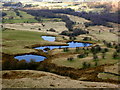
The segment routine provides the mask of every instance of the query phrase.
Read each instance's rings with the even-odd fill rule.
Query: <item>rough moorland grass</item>
[[[112,42],[112,41],[118,42],[118,36],[115,34],[108,31],[111,29],[107,27],[101,27],[101,26],[91,26],[87,28],[89,30],[90,35],[94,36],[97,39],[102,41],[102,40],[105,40],[109,42]],[[99,30],[101,30],[101,33],[99,34]],[[101,30],[101,28],[103,29]],[[103,31],[102,31],[103,30]]]
[[[75,68],[82,68],[83,67],[82,63],[83,65],[83,62],[90,63],[91,65],[91,67],[96,67],[95,64],[96,61],[98,64],[98,66],[108,64],[113,64],[118,63],[118,59],[114,59],[113,60],[112,55],[114,51],[113,49],[110,49],[109,52],[106,53],[105,58],[106,59],[102,59],[102,53],[98,53],[97,56],[100,58],[97,60],[93,60],[93,56],[92,53],[88,54],[90,55],[84,58],[77,58],[77,55],[72,55],[73,59],[74,57],[73,61],[69,61],[66,59],[72,56],[70,56],[62,57],[62,56],[58,58],[52,59],[52,63],[54,63],[60,66],[63,66]]]
[[[103,73],[99,73],[98,76],[100,78],[105,79],[118,80],[119,80],[120,76],[116,76],[111,74]]]
[[[119,80],[120,76],[117,76],[118,73],[119,75],[119,65],[120,63],[116,63],[118,64],[111,65],[107,67],[104,68],[105,72],[108,72],[115,73],[113,74],[105,73],[100,73],[99,72],[98,77],[104,79],[108,79]],[[117,75],[113,75],[115,74],[116,74]]]

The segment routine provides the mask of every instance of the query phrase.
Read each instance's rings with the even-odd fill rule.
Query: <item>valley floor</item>
[[[31,46],[31,47],[35,44],[46,45],[52,45],[65,44],[64,40],[69,40],[69,36],[65,36],[59,35],[62,31],[68,30],[65,26],[65,22],[44,22],[45,26],[43,27],[41,23],[27,23],[21,24],[23,23],[13,24],[3,24],[4,27],[8,29],[2,32],[3,36],[2,47],[3,51],[1,53],[9,54],[10,55],[14,55],[24,53],[39,52],[31,48],[25,48],[27,46]],[[2,83],[2,87],[5,88],[119,88],[119,84],[102,82],[92,82],[86,81],[74,80],[69,77],[57,75],[52,73],[40,71],[30,70],[7,70],[3,71],[0,71]],[[82,69],[82,67],[81,63],[85,61],[88,62],[88,61],[92,62],[91,66],[94,63],[92,58],[92,54],[88,54],[90,56],[82,59],[78,59],[76,55],[79,53],[73,55],[75,49],[70,49],[70,52],[63,52],[63,50],[56,49],[48,52],[52,57],[57,57],[53,59],[51,59],[51,62],[59,66],[63,66],[75,68],[80,69],[80,65]],[[107,46],[103,45],[102,41],[105,40],[108,42],[118,42],[117,28],[115,32],[109,32],[110,28],[103,26],[91,26],[86,28],[90,33],[89,34],[81,35],[77,36],[76,39],[78,41],[83,41],[84,36],[85,37],[90,37],[92,38],[92,42],[96,42],[103,48]],[[113,51],[116,51],[112,48],[109,48],[109,52],[106,54],[106,58],[103,60],[101,58],[101,53],[98,54],[100,58],[100,60],[98,61],[101,65],[106,65],[105,67],[104,68],[104,72],[109,72],[119,74],[118,67],[117,67],[119,62],[118,59],[113,59],[112,57]],[[73,26],[76,27],[80,28],[84,28],[81,23],[84,22],[90,22],[82,18],[71,16],[73,15],[68,15],[71,20],[74,21],[78,22],[82,22]],[[96,76],[99,78],[112,80],[116,80],[117,82],[116,77],[118,80],[118,76],[106,74],[107,73],[100,73]],[[43,35],[51,35],[56,36],[56,40],[53,44],[53,42],[44,41],[41,37]],[[69,54],[73,56],[71,57],[76,57],[74,61],[78,61],[76,62],[71,62],[67,61],[67,58],[70,58]],[[56,30],[56,32],[47,31],[52,28]],[[84,80],[86,73],[81,77]],[[112,64],[108,67],[106,64]],[[99,33],[99,30],[101,30],[101,33]],[[61,56],[64,54],[65,57]],[[8,30],[10,29],[14,29],[12,30]],[[39,53],[41,53],[40,50]],[[91,72],[90,75],[92,75]]]

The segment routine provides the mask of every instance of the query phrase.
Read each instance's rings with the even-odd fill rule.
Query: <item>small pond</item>
[[[13,58],[20,60],[26,60],[26,62],[30,62],[31,60],[35,60],[35,62],[45,61],[43,60],[47,58],[46,57],[37,55],[22,55],[20,56],[16,56]]]
[[[42,36],[43,39],[47,41],[54,42],[55,41],[55,37],[51,36]]]
[[[51,50],[54,49],[66,48],[66,47],[70,48],[83,47],[87,47],[93,44],[87,43],[75,42],[73,41],[71,42],[66,43],[69,45],[67,46],[47,46],[37,47],[34,49],[40,49],[44,51],[47,51],[43,49],[48,48]]]

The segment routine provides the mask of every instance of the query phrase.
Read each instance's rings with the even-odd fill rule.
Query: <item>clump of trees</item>
[[[0,14],[2,17],[3,17],[7,15],[5,12],[3,12]],[[2,14],[3,15],[1,15],[1,14]]]
[[[69,48],[67,47],[65,48],[63,48],[63,52],[68,52],[69,50]]]
[[[47,47],[48,48],[44,48],[45,51],[49,51],[51,49]]]
[[[38,28],[38,30],[41,30],[41,28]]]
[[[61,32],[61,35],[66,35],[67,36],[74,37],[82,34],[86,34],[87,32],[87,31],[80,29],[77,28],[72,31],[73,32],[65,31]]]
[[[68,32],[70,31],[64,30],[66,31],[62,31],[61,34],[62,35],[68,36],[72,36],[72,33]]]
[[[42,21],[41,17],[37,17],[33,18],[40,22],[42,22]]]
[[[27,69],[28,67],[28,63],[24,60],[20,60],[22,61],[18,61],[17,65],[16,63],[17,69]],[[13,64],[13,66],[14,66],[14,65]]]
[[[92,40],[91,37],[84,37],[83,40],[86,41],[91,41]]]
[[[86,62],[83,62],[82,65],[83,70],[84,69],[92,67],[91,66],[91,64]]]
[[[2,5],[7,7],[8,6],[12,7],[10,6],[13,6],[19,7],[23,6],[21,2],[16,3],[8,2],[9,3],[5,3]]]
[[[75,59],[72,57],[66,59],[69,61],[73,61]]]
[[[69,39],[73,41],[77,39],[76,38],[75,36],[70,36]]]
[[[77,28],[76,27],[73,31],[73,35],[76,36],[83,34],[86,34],[87,32],[87,31]]]
[[[105,59],[106,53],[107,52],[109,51],[108,48],[103,48],[101,51],[102,55],[102,59]]]
[[[115,59],[120,59],[120,53],[119,53],[115,51],[112,56],[114,60]]]
[[[32,7],[34,5],[30,4],[27,4],[23,7]]]
[[[102,49],[101,48],[99,45],[97,45],[93,47],[92,46],[91,51],[93,55],[93,60],[98,60],[98,58],[97,53],[101,52]]]
[[[81,54],[80,54],[76,57],[81,58],[85,58],[86,54],[85,56],[85,53]]]
[[[80,58],[84,58],[88,56],[89,54],[89,50],[88,49],[84,49],[83,47],[83,53],[80,54],[76,57]],[[80,50],[79,47],[78,50]]]
[[[110,43],[106,43],[106,46],[110,48],[112,48],[112,44]]]
[[[84,18],[91,21],[92,22],[89,22],[85,23],[86,28],[87,26],[102,25],[109,27],[113,27],[111,25],[106,22],[109,22],[120,23],[120,21],[118,19],[118,11],[114,12],[116,13],[107,12],[106,10],[101,13],[89,12],[83,12],[85,11],[80,12],[76,12],[73,10],[69,8],[70,9],[58,9],[50,10],[46,9],[40,10],[23,10],[30,14],[34,16],[40,17],[51,18],[62,18],[63,21],[67,23],[66,26],[67,27],[68,27],[71,32],[72,28],[72,25],[75,23],[73,22],[69,19],[68,18],[68,17],[63,15],[62,17],[59,15],[57,15],[61,13],[63,14],[67,14],[76,16]]]
[[[98,62],[97,60],[94,64],[95,67],[98,66]]]
[[[56,32],[56,30],[52,28],[51,28],[47,31]]]
[[[101,48],[99,45],[97,45],[91,48],[91,52],[94,54],[101,52],[102,49]]]
[[[93,60],[98,60],[99,59],[97,55],[97,53],[102,53],[102,59],[105,59],[106,53],[107,52],[110,50],[107,48],[102,48],[98,45],[97,45],[93,47],[92,46],[91,51],[93,55]]]
[[[76,47],[75,51],[78,52],[80,51],[80,47]]]
[[[115,52],[114,52],[112,57],[115,59],[120,59],[120,43],[116,44],[114,44]]]
[[[36,70],[39,65],[39,63],[37,61],[36,63],[34,59],[31,59],[29,63],[28,64],[28,69],[32,70]]]
[[[39,62],[35,62],[35,60],[31,60],[30,62],[26,62],[26,60],[20,60],[20,61],[16,59],[13,58],[15,57],[9,56],[9,58],[5,58],[2,62],[2,70],[23,70],[27,69],[34,70],[39,66]]]
[[[21,17],[19,12],[18,9],[14,9],[14,11],[16,14],[16,15]]]
[[[93,54],[93,60],[98,60],[98,58],[97,54]]]
[[[87,57],[89,54],[89,50],[85,50],[84,53]]]
[[[119,44],[114,43],[105,41],[104,39],[103,41],[104,45],[105,45],[109,48],[114,48],[119,47]]]
[[[68,16],[63,15],[59,16],[61,17],[62,21],[66,23],[66,25],[65,25],[68,29],[69,31],[73,31],[73,24],[76,24],[74,22],[70,20]]]
[[[119,59],[120,57],[120,44],[118,43],[114,43],[103,41],[104,44],[109,48],[115,48],[115,50],[112,55],[112,58],[115,59]],[[109,51],[108,50],[106,47],[105,50],[101,53],[103,53],[102,56],[104,59],[105,57],[105,53]]]

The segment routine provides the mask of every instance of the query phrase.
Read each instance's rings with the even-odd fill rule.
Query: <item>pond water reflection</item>
[[[34,49],[40,49],[44,51],[46,51],[45,48],[49,48],[50,50],[55,49],[66,48],[66,47],[70,48],[83,47],[87,47],[93,44],[87,43],[75,42],[73,41],[71,42],[66,43],[69,45],[65,46],[47,46],[37,47]]]
[[[26,62],[30,62],[31,60],[35,60],[35,62],[39,62],[45,60],[46,58],[47,57],[36,55],[22,55],[20,56],[16,56],[13,58],[20,60],[26,60]]]

